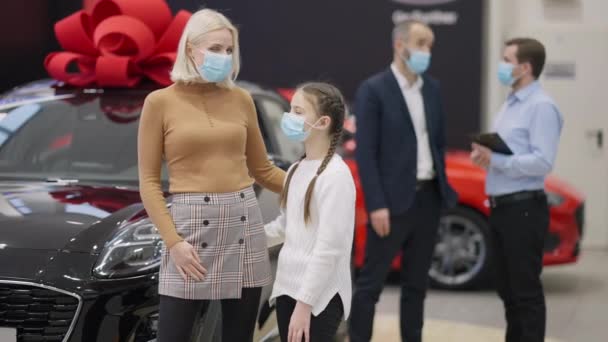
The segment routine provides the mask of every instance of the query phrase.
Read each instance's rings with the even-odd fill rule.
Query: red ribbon
[[[179,40],[185,26],[191,15],[188,11],[179,11],[174,18],[165,0],[99,0],[83,9],[55,23],[55,34],[64,51],[51,53],[46,57],[44,64],[50,76],[73,86],[88,86],[94,84],[103,87],[135,87],[144,77],[162,85],[172,84],[169,73],[175,59]]]

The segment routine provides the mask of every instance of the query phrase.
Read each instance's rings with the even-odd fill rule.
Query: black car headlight
[[[156,227],[149,218],[145,217],[132,222],[126,223],[116,234],[113,238],[106,243],[99,260],[94,269],[94,274],[99,277],[104,278],[113,278],[128,277],[147,273],[158,268],[161,261],[161,251],[164,244]]]

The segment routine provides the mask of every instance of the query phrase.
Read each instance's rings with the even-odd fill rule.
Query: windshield
[[[138,179],[137,162],[137,138],[138,120],[143,99],[123,95],[119,98],[103,99],[97,97],[55,101],[24,105],[7,110],[0,114],[0,178],[38,180],[58,179],[136,184]],[[163,179],[167,180],[167,173],[163,171]]]

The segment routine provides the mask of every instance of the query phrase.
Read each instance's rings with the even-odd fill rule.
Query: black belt
[[[430,186],[436,184],[436,180],[434,179],[431,179],[427,180],[417,180],[416,183],[416,191],[417,191],[428,188]]]
[[[546,193],[542,190],[534,190],[532,191],[523,191],[510,194],[495,196],[490,196],[489,199],[491,207],[495,208],[499,206],[511,203],[527,200],[539,198],[546,198]]]

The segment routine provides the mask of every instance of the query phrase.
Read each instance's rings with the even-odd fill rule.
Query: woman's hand
[[[310,324],[312,307],[309,305],[302,302],[298,301],[293,312],[290,320],[288,338],[288,342],[301,342],[304,337],[305,342],[310,342]]]
[[[170,256],[181,276],[187,281],[187,277],[189,276],[199,281],[203,280],[207,272],[207,270],[202,266],[201,261],[193,246],[185,241],[180,241],[173,246],[170,250]]]

